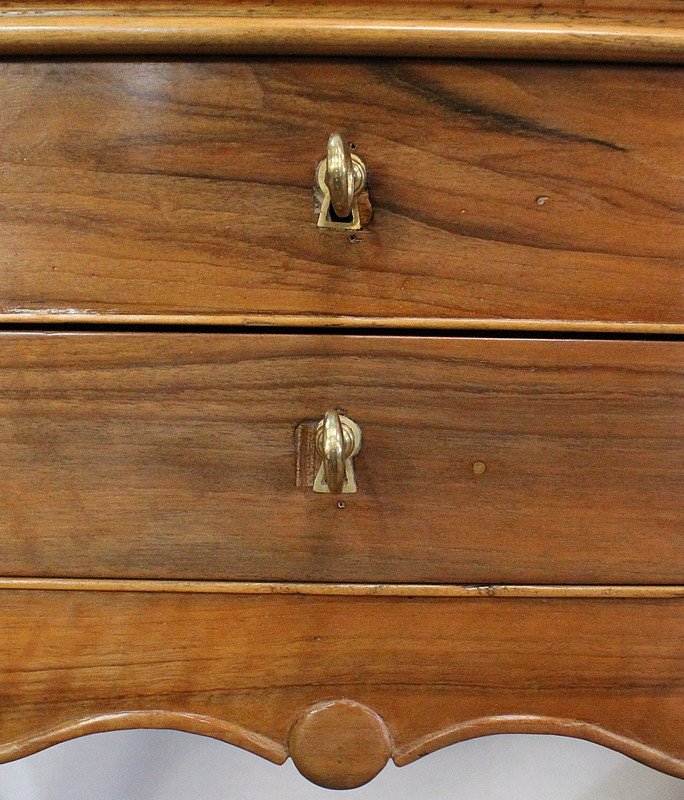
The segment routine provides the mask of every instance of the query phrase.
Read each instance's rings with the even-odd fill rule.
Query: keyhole
[[[338,223],[351,224],[353,221],[353,211],[348,216],[344,217],[339,217],[335,212],[331,202],[328,211],[328,220],[332,222]]]

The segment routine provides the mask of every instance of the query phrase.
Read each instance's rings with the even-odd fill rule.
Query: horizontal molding
[[[457,57],[490,57],[536,59],[570,59],[599,61],[684,62],[684,30],[675,26],[674,15],[664,15],[662,23],[566,16],[541,18],[525,15],[500,21],[485,13],[465,18],[370,18],[362,16],[250,16],[191,13],[186,15],[105,13],[21,14],[0,11],[0,56],[153,54],[158,55],[243,55],[247,54]]]
[[[79,591],[114,592],[230,594],[261,595],[371,596],[392,597],[443,597],[466,598],[477,597],[500,598],[590,598],[640,599],[663,599],[684,597],[684,586],[624,585],[511,585],[497,584],[475,585],[425,584],[401,584],[266,582],[125,579],[69,578],[11,578],[0,578],[0,590]]]
[[[91,325],[125,325],[247,327],[359,328],[454,330],[471,330],[569,332],[672,335],[684,335],[684,323],[620,322],[593,320],[520,319],[490,318],[352,316],[348,315],[300,314],[133,314],[92,312],[85,310],[36,311],[22,309],[0,313],[0,325]]]

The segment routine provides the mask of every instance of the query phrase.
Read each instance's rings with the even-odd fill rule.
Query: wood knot
[[[352,789],[363,785],[375,777],[385,766],[391,754],[392,746],[390,735],[384,722],[372,709],[355,701],[340,699],[321,703],[306,709],[293,725],[289,738],[289,751],[293,761],[301,774],[317,785],[331,789]]]

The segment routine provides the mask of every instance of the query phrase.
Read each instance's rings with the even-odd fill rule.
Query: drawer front
[[[682,74],[675,67],[393,60],[246,60],[186,63],[6,62],[0,65],[0,320],[89,319],[316,323],[339,320],[352,324],[569,327],[636,325],[649,330],[682,323],[681,256],[684,239],[681,226]],[[361,232],[318,229],[312,189],[316,163],[324,154],[328,134],[342,128],[368,167],[372,218]]]
[[[682,352],[680,344],[654,341],[553,341],[412,337],[171,334],[5,334],[0,337],[0,561],[3,575],[379,582],[630,583],[676,584],[683,579]],[[297,485],[295,434],[299,423],[318,420],[328,408],[342,410],[361,426],[364,444],[354,460],[358,492],[339,498]]]

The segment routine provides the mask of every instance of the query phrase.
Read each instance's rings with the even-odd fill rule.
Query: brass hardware
[[[316,172],[316,192],[320,205],[318,227],[357,230],[362,227],[357,199],[366,186],[366,167],[359,157],[351,152],[348,144],[339,133],[333,133],[328,141],[326,158],[319,162]]]
[[[329,410],[318,424],[316,430],[316,452],[322,461],[314,482],[313,491],[336,495],[357,492],[352,459],[360,450],[362,437],[360,428],[355,422],[334,410]]]

